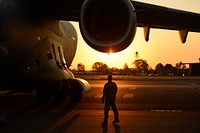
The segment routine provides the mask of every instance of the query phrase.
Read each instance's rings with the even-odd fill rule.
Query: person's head
[[[112,81],[112,75],[108,75],[108,81]]]

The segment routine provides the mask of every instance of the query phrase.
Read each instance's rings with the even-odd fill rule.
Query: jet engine
[[[104,52],[108,53],[113,52],[118,52],[123,50],[128,47],[133,40],[136,32],[137,25],[135,9],[134,8],[129,0],[85,0],[81,8],[80,21],[79,26],[80,24],[80,27],[81,33],[86,43],[93,48],[101,52]]]

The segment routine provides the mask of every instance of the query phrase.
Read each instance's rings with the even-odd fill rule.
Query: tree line
[[[95,62],[92,66],[92,68],[91,72],[92,72],[96,74],[110,74],[127,75],[147,75],[152,76],[150,75],[168,76],[184,76],[189,75],[189,70],[186,66],[186,65],[181,62],[175,64],[177,65],[173,66],[170,64],[163,65],[162,63],[158,63],[155,68],[156,69],[152,69],[149,65],[146,60],[142,59],[136,59],[132,64],[136,67],[132,68],[128,68],[130,67],[125,62],[123,69],[119,69],[114,67],[113,68],[109,68],[108,65],[102,62]],[[76,72],[83,73],[85,73],[85,65],[81,63],[80,62],[77,66],[77,68]]]

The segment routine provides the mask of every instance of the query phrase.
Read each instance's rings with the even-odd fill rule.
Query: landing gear
[[[36,90],[37,103],[41,103],[51,99],[52,94],[54,97],[55,102],[58,103],[64,102],[69,96],[69,99],[70,103],[76,103],[80,102],[80,101],[82,97],[82,93],[83,89],[80,83],[79,83],[74,79],[70,79],[66,80],[63,80],[60,88],[55,90],[54,92],[50,92],[50,90],[48,89],[40,88]]]
[[[76,103],[80,102],[80,101],[82,97],[82,90],[83,90],[81,85],[75,80],[71,79],[67,79],[69,80],[63,80],[61,87],[61,89],[55,94],[55,98],[54,96],[56,102],[62,102],[67,99],[68,95],[69,97],[70,103]]]
[[[60,90],[54,94],[54,99],[56,103],[60,103],[65,101],[67,99],[68,93],[67,91],[69,91],[65,88],[61,88],[61,90]]]
[[[36,101],[37,103],[41,103],[46,102],[46,101],[51,99],[51,95],[49,91],[46,89],[42,88],[38,88],[37,90],[36,88],[36,99],[37,97]]]
[[[75,103],[81,102],[80,101],[82,97],[82,87],[77,83],[73,83],[70,89],[69,94],[70,102]]]

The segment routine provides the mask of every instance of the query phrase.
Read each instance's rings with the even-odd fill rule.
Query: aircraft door
[[[52,44],[53,53],[54,53],[55,60],[57,64],[60,68],[65,67],[66,63],[64,58],[62,49],[61,47],[60,49],[61,45],[58,45]]]

